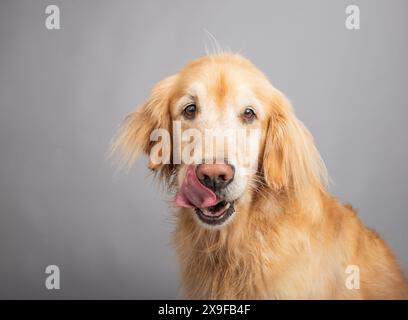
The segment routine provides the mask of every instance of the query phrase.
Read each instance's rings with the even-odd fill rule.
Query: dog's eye
[[[192,104],[187,105],[184,109],[182,113],[185,118],[190,120],[195,118],[195,116],[197,108],[195,104],[191,103]]]
[[[255,119],[256,117],[256,115],[253,109],[248,107],[248,108],[245,109],[242,115],[242,117],[245,121],[249,122]]]

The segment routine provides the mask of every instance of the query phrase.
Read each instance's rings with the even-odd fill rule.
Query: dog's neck
[[[322,211],[321,206],[322,193],[317,189],[316,192],[310,192],[307,199],[290,199],[284,194],[272,193],[259,195],[255,198],[251,195],[252,201],[246,200],[236,204],[236,211],[231,222],[222,228],[214,230],[204,228],[198,224],[191,209],[182,209],[177,213],[178,221],[174,239],[179,257],[182,262],[182,276],[184,284],[190,294],[190,298],[206,299],[229,298],[267,298],[267,289],[262,286],[264,274],[263,270],[274,264],[278,260],[285,258],[284,246],[289,245],[302,247],[305,232],[311,229],[305,226],[317,223]],[[291,243],[280,244],[276,242],[282,232],[293,232]],[[303,229],[293,230],[293,217],[302,221]],[[229,284],[225,279],[234,279]],[[224,277],[226,273],[234,276]],[[302,210],[296,210],[301,206]],[[304,214],[310,212],[309,216]],[[298,212],[302,212],[301,216]]]

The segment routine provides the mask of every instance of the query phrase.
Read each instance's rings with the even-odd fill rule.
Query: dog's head
[[[189,207],[199,223],[207,227],[220,227],[230,220],[239,204],[244,202],[250,203],[261,190],[264,196],[270,192],[291,197],[300,197],[311,188],[320,188],[325,174],[325,168],[315,147],[311,135],[294,114],[291,105],[283,94],[271,85],[265,76],[248,60],[238,55],[228,54],[219,54],[203,57],[194,61],[177,73],[157,83],[152,90],[150,97],[141,107],[126,118],[113,145],[114,150],[118,150],[124,163],[131,164],[140,151],[149,155],[149,167],[167,180],[176,189],[175,204],[184,207]]]

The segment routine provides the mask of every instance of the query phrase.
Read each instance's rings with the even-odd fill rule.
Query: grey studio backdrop
[[[106,155],[110,140],[123,117],[147,97],[150,88],[155,82],[176,71],[189,61],[204,54],[205,43],[212,45],[206,29],[217,38],[221,46],[246,55],[292,100],[297,114],[312,132],[333,180],[330,189],[340,200],[351,202],[365,223],[378,231],[393,248],[404,270],[408,269],[408,176],[407,127],[408,105],[408,1],[403,1],[161,1],[0,1],[0,298],[180,298],[178,265],[170,240],[172,220],[164,198],[150,178],[143,157],[128,174],[116,174]],[[55,4],[60,8],[61,30],[47,30],[45,26],[45,6]],[[345,28],[345,9],[348,4],[359,5],[361,29],[350,31]],[[58,265],[61,271],[60,290],[47,290],[45,268],[52,264]]]

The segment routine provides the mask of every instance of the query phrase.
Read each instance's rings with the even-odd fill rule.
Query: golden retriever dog
[[[377,233],[364,226],[351,205],[339,203],[327,190],[327,176],[326,169],[310,133],[296,116],[288,99],[270,83],[263,73],[244,57],[229,52],[208,55],[193,61],[177,73],[166,78],[155,85],[148,100],[135,111],[126,117],[115,138],[112,150],[118,155],[122,165],[130,166],[141,151],[149,155],[149,167],[166,186],[173,198],[176,227],[173,240],[180,261],[183,287],[186,297],[194,299],[403,299],[408,297],[408,286],[391,250]],[[224,138],[236,137],[235,143],[213,143],[213,138],[224,134],[215,133],[211,139],[207,139],[208,135],[222,129],[231,130]],[[168,136],[159,132],[155,129],[164,129]],[[203,143],[197,132],[206,137]],[[240,136],[230,132],[242,132]]]

